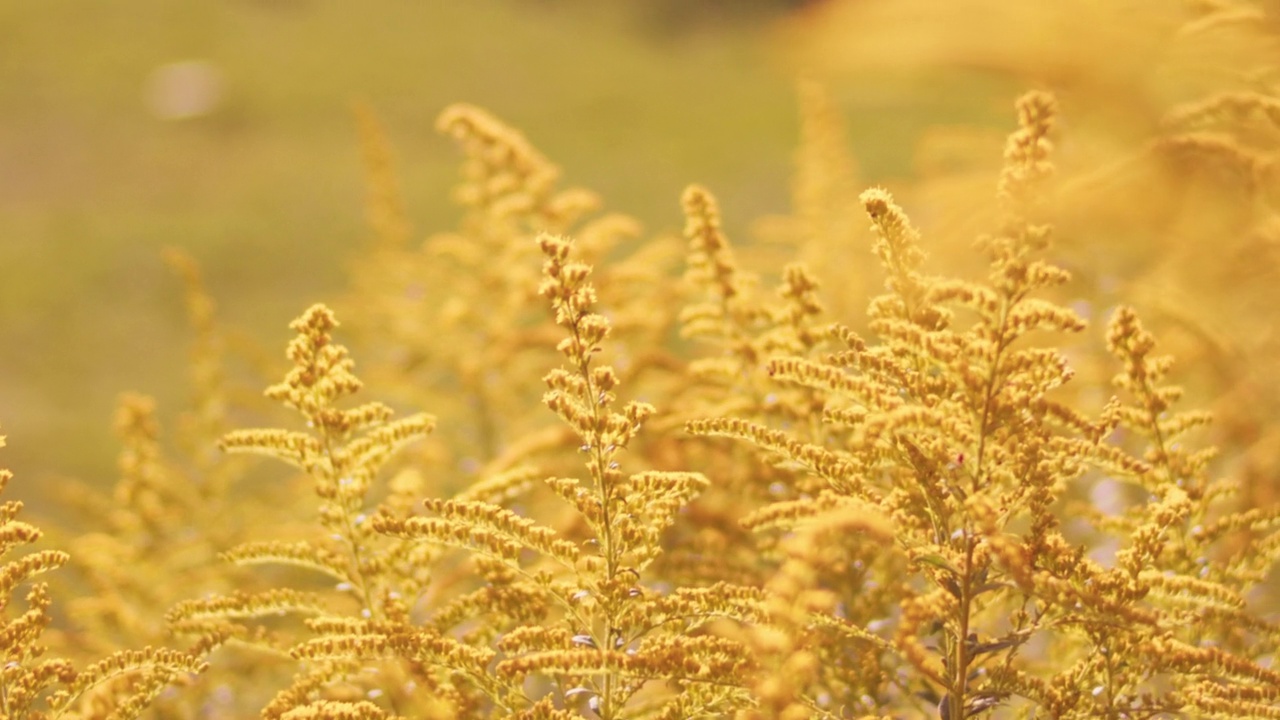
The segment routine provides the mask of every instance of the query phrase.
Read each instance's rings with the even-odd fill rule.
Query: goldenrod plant
[[[475,106],[448,107],[437,125],[464,153],[456,229],[417,240],[397,184],[390,143],[368,107],[357,109],[368,174],[371,242],[362,248],[348,293],[332,306],[316,302],[292,323],[283,377],[254,402],[232,393],[222,334],[193,260],[175,254],[196,336],[190,406],[169,443],[155,399],[124,394],[118,411],[119,476],[109,495],[75,491],[84,521],[62,531],[70,551],[20,552],[41,535],[4,503],[2,715],[17,718],[75,717],[618,720],[862,718],[1280,718],[1280,617],[1273,574],[1280,554],[1280,506],[1266,503],[1267,394],[1213,435],[1204,350],[1178,333],[1176,366],[1145,317],[1148,294],[1095,288],[1102,274],[1066,242],[1103,217],[1068,218],[1064,198],[1087,198],[1114,175],[1087,176],[1055,149],[1071,142],[1071,106],[1040,90],[1016,100],[1016,125],[971,217],[952,226],[934,177],[918,188],[858,187],[832,96],[811,80],[801,87],[802,137],[791,212],[758,224],[761,241],[732,243],[712,189],[692,184],[680,196],[684,233],[654,236],[583,189],[562,189],[559,170],[517,131]],[[1239,149],[1276,115],[1265,96],[1232,92],[1177,103],[1142,157],[1182,157],[1201,171],[1211,157],[1237,180],[1247,175],[1261,223],[1270,160]],[[65,565],[72,578],[66,621],[51,613],[51,589],[34,576]],[[1202,3],[1189,36],[1241,21],[1218,2]],[[1238,356],[1257,383],[1265,339]],[[959,251],[949,239],[980,225],[975,244]]]
[[[356,266],[352,295],[348,300],[358,345],[369,357],[369,376],[392,388],[402,401],[415,405],[427,401],[456,420],[440,430],[446,441],[440,473],[462,472],[455,488],[495,471],[535,473],[531,453],[573,441],[563,428],[547,427],[537,402],[515,403],[513,398],[536,397],[541,368],[550,360],[555,327],[545,322],[538,301],[538,253],[535,239],[540,232],[573,232],[586,259],[597,260],[612,255],[642,232],[637,221],[619,213],[600,213],[600,198],[581,187],[560,188],[560,171],[521,134],[480,108],[459,104],[443,111],[436,128],[460,146],[465,158],[453,197],[464,213],[457,229],[414,243],[399,200],[385,136],[367,107],[359,112],[370,192],[369,213],[374,239]],[[662,337],[675,319],[660,314],[663,271],[679,262],[679,246],[673,240],[629,247],[630,259],[607,265],[610,281],[604,292],[613,302],[614,321],[633,355],[619,371],[629,377],[671,365]]]
[[[184,634],[223,636],[257,647],[265,654],[304,660],[289,687],[281,688],[263,711],[264,717],[325,717],[329,713],[363,713],[374,707],[362,696],[377,697],[389,691],[387,702],[398,707],[405,688],[417,683],[430,690],[436,676],[414,665],[387,667],[388,682],[358,674],[362,663],[343,642],[363,629],[404,624],[408,612],[407,601],[417,597],[425,583],[429,557],[414,554],[401,544],[382,540],[372,529],[374,506],[368,497],[377,475],[399,447],[429,433],[435,420],[422,413],[395,421],[390,407],[373,401],[344,410],[337,402],[361,389],[346,348],[332,340],[337,321],[329,309],[317,304],[291,325],[298,334],[287,350],[293,366],[283,381],[267,388],[266,396],[298,412],[308,430],[264,429],[231,431],[220,440],[224,450],[267,455],[296,468],[309,478],[317,501],[316,524],[321,536],[289,541],[281,539],[254,540],[226,550],[222,558],[237,565],[284,565],[330,580],[328,593],[319,593],[315,583],[187,600],[173,607],[166,618],[175,631]],[[413,477],[387,487],[381,507],[387,512],[399,512],[414,493]],[[271,619],[287,614],[303,619],[306,627],[281,627]],[[330,689],[333,697],[310,697],[320,689]],[[412,703],[413,707],[429,707],[431,702]]]
[[[794,422],[774,428],[757,420],[721,417],[690,422],[692,433],[740,438],[760,448],[768,461],[801,467],[825,487],[773,503],[742,520],[757,531],[791,533],[782,572],[796,576],[786,584],[790,626],[807,632],[804,643],[773,641],[782,657],[767,688],[777,713],[894,715],[908,708],[952,720],[1003,710],[1056,717],[1273,716],[1278,696],[1269,661],[1277,640],[1275,618],[1250,612],[1244,596],[1275,562],[1275,511],[1232,512],[1223,506],[1237,486],[1205,479],[1210,453],[1189,451],[1181,437],[1207,420],[1204,413],[1172,413],[1179,389],[1161,385],[1171,360],[1152,356],[1154,341],[1127,307],[1115,311],[1107,343],[1124,367],[1115,384],[1131,398],[1111,401],[1095,421],[1055,398],[1074,375],[1068,359],[1036,336],[1082,332],[1086,325],[1073,311],[1038,296],[1043,289],[1068,282],[1069,274],[1043,259],[1052,229],[1037,219],[1037,187],[1048,175],[1053,102],[1046,94],[1030,94],[1019,102],[1021,129],[1010,138],[998,191],[1005,219],[998,231],[980,241],[992,261],[988,280],[978,283],[925,275],[921,237],[888,193],[877,189],[862,194],[890,291],[872,301],[869,312],[877,344],[838,328],[847,348],[818,361],[803,357],[775,357],[766,367],[779,382],[822,391],[821,434]],[[1069,487],[1082,482],[1114,487],[1130,482],[1143,492],[1111,514],[1092,510],[1085,536],[1098,552],[1106,535],[1118,536],[1109,557],[1094,559],[1056,509]],[[1255,535],[1227,546],[1224,539],[1247,526]],[[1114,438],[1126,432],[1144,440],[1130,449]],[[847,524],[862,530],[843,537],[829,529]]]
[[[490,653],[496,694],[492,699],[499,707],[526,717],[572,717],[566,708],[578,708],[603,718],[628,717],[638,712],[653,717],[711,717],[746,702],[738,677],[748,660],[741,644],[701,631],[715,618],[744,620],[757,610],[759,591],[725,584],[660,592],[646,582],[649,567],[661,551],[661,534],[708,481],[701,474],[682,472],[622,472],[623,455],[655,408],[633,401],[615,409],[620,378],[614,368],[597,360],[612,327],[593,307],[596,299],[588,265],[570,259],[571,242],[546,234],[538,240],[546,258],[541,287],[565,336],[557,345],[565,364],[547,375],[544,402],[572,431],[586,460],[586,478],[548,478],[545,483],[581,517],[585,537],[570,540],[501,506],[472,500],[426,501],[429,509],[440,517],[381,522],[379,530],[416,541],[470,548],[496,567],[488,572],[496,593],[486,601],[510,601],[512,594],[543,610],[537,624],[521,624],[495,637],[497,653]],[[529,677],[542,677],[542,697],[528,697]]]
[[[53,621],[52,600],[48,584],[36,578],[66,564],[71,557],[64,551],[48,549],[23,552],[43,535],[37,527],[17,519],[23,503],[9,499],[0,505],[0,609],[0,650],[3,654],[3,667],[0,671],[0,715],[17,720],[44,720],[92,718],[135,719],[166,687],[184,682],[207,668],[198,647],[194,653],[152,646],[113,652],[88,663],[77,663],[51,652],[45,634]],[[13,476],[8,470],[0,469],[0,491],[4,491]],[[25,589],[24,601],[18,601],[15,594]],[[0,448],[5,446],[5,437],[0,435]]]
[[[959,0],[939,6],[929,0],[830,0],[795,18],[796,62],[846,93],[855,86],[914,82],[947,86],[945,95],[918,92],[895,95],[907,104],[967,103],[993,84],[1020,88],[1030,76],[1053,87],[1067,113],[1066,150],[1059,159],[1060,182],[1046,196],[1046,212],[1059,230],[1058,262],[1074,272],[1073,297],[1092,322],[1105,322],[1105,310],[1117,304],[1135,304],[1169,350],[1198,369],[1186,378],[1188,388],[1219,420],[1211,432],[1225,443],[1250,447],[1236,455],[1244,485],[1241,507],[1277,501],[1274,417],[1280,405],[1271,377],[1277,354],[1276,335],[1263,329],[1277,322],[1276,190],[1277,86],[1273,52],[1279,35],[1274,4],[1257,0],[1195,0],[1161,3],[1116,3],[1073,0],[1041,6],[995,0]],[[940,125],[929,129],[913,155],[914,178],[898,194],[929,229],[935,258],[960,263],[973,225],[995,216],[987,194],[991,140],[987,133]]]
[[[260,517],[245,508],[293,505],[293,496],[272,485],[250,482],[246,465],[219,452],[216,441],[226,431],[233,404],[243,413],[228,387],[224,334],[195,262],[181,251],[169,250],[165,258],[182,278],[188,319],[194,335],[190,360],[191,399],[168,443],[155,399],[131,392],[120,396],[114,425],[122,447],[117,460],[118,480],[104,493],[86,480],[64,483],[59,496],[71,511],[70,520],[55,530],[72,552],[68,568],[58,589],[76,594],[67,604],[74,658],[85,660],[140,643],[160,646],[174,642],[162,611],[195,595],[245,589],[253,577],[219,561],[219,555],[257,531]],[[260,688],[271,684],[267,676],[284,674],[284,667],[271,666],[223,632],[194,637],[201,652],[231,641],[216,657],[214,668],[188,682],[181,693],[165,692],[152,705],[155,716],[233,718],[254,712],[267,699]],[[276,525],[287,525],[296,513],[275,512]]]

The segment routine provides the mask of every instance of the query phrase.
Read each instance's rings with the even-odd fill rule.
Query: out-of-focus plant
[[[1274,57],[1280,38],[1280,20],[1272,3],[1249,0],[1198,0],[1170,3],[1119,3],[1078,0],[1049,4],[962,0],[941,6],[922,0],[830,0],[791,17],[783,35],[791,41],[788,58],[838,88],[873,85],[906,113],[915,105],[978,106],[1006,87],[1030,82],[1054,91],[1065,111],[1070,129],[1058,161],[1060,182],[1047,199],[1047,212],[1058,228],[1060,256],[1076,277],[1064,297],[1096,319],[1117,302],[1135,303],[1177,356],[1208,368],[1187,387],[1197,402],[1212,406],[1219,419],[1215,431],[1220,445],[1248,448],[1231,456],[1245,482],[1244,505],[1270,505],[1279,497],[1275,479],[1280,465],[1273,422],[1280,400],[1268,378],[1280,352],[1275,333],[1278,284],[1276,165],[1280,88]],[[990,135],[953,126],[930,128],[916,156],[919,175],[901,189],[948,258],[951,244],[967,242],[968,226],[994,216],[981,187]],[[947,88],[941,94],[913,92],[912,87]],[[1092,343],[1093,355],[1102,357],[1102,343]],[[1105,362],[1091,362],[1101,377]]]

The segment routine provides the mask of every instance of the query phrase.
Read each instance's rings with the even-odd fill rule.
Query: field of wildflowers
[[[767,23],[775,66],[796,72],[797,142],[785,205],[736,219],[711,178],[671,188],[665,199],[683,230],[655,231],[567,173],[529,136],[478,104],[448,104],[434,124],[462,161],[451,192],[454,220],[424,225],[404,189],[413,157],[400,149],[379,101],[356,101],[350,143],[363,153],[365,237],[324,302],[299,301],[288,282],[274,292],[297,316],[266,355],[230,323],[199,248],[174,243],[161,257],[184,287],[186,400],[119,395],[111,483],[0,471],[0,718],[540,719],[835,718],[1280,718],[1280,503],[1280,393],[1275,388],[1280,102],[1277,7],[1240,0],[1122,4],[1074,0],[1049,7],[997,1],[843,0],[784,9],[752,2],[752,23]],[[631,21],[704,32],[722,2],[694,12],[657,2]],[[860,108],[912,106],[911,116],[849,119],[845,98],[862,93]],[[1000,95],[1002,130],[975,118]],[[568,0],[538,10],[573,15]],[[17,446],[22,424],[2,418]]]

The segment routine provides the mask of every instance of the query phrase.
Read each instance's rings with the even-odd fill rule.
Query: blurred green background
[[[564,170],[566,182],[597,190],[610,208],[636,215],[651,232],[680,229],[679,194],[688,182],[704,182],[721,197],[730,232],[744,242],[750,219],[787,210],[791,157],[796,139],[794,76],[779,29],[809,8],[780,0],[445,0],[345,3],[314,0],[233,0],[215,3],[42,1],[0,3],[0,428],[11,437],[2,462],[28,482],[61,474],[103,483],[114,478],[111,409],[120,390],[153,393],[170,410],[183,402],[188,345],[179,283],[160,261],[161,247],[182,247],[200,261],[224,321],[279,357],[291,318],[312,302],[336,297],[344,288],[346,263],[365,243],[362,167],[351,102],[367,100],[387,128],[416,236],[451,227],[457,214],[447,201],[459,155],[432,130],[435,115],[451,102],[464,101],[485,107],[518,129]],[[839,89],[864,182],[906,173],[915,135],[940,116],[980,118],[1003,127],[1012,93],[930,93],[883,75]],[[34,491],[20,482],[19,498]]]

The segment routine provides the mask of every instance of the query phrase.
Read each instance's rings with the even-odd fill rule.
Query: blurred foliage
[[[446,226],[453,156],[430,128],[438,109],[461,98],[490,107],[533,133],[575,176],[658,227],[679,224],[671,192],[692,176],[717,182],[731,207],[780,206],[792,133],[790,81],[771,68],[764,44],[767,14],[724,26],[681,15],[654,25],[625,4],[511,1],[361,4],[273,0],[189,5],[133,0],[88,6],[78,2],[0,3],[0,262],[8,276],[0,289],[0,406],[21,439],[11,459],[16,470],[102,475],[112,453],[108,424],[116,392],[131,387],[171,396],[180,391],[182,347],[178,290],[159,259],[162,246],[179,246],[197,257],[225,311],[255,345],[291,316],[297,298],[329,295],[342,285],[344,264],[360,243],[360,163],[350,102],[361,98],[375,106],[395,141],[408,208],[425,228]],[[202,61],[220,87],[220,98],[203,114],[168,121],[157,116],[148,96],[159,72],[184,61]],[[78,437],[74,448],[47,452],[66,436]]]
[[[1215,0],[1157,3],[1084,0],[1046,5],[985,0],[961,0],[940,6],[927,0],[841,0],[821,4],[788,19],[784,28],[791,66],[817,72],[837,88],[863,89],[872,78],[910,78],[903,88],[965,72],[1004,82],[1052,89],[1062,105],[1067,133],[1057,162],[1063,181],[1054,202],[1063,263],[1077,275],[1072,292],[1089,318],[1122,301],[1135,303],[1178,356],[1196,362],[1202,372],[1189,379],[1192,390],[1218,413],[1220,440],[1241,447],[1229,460],[1250,478],[1250,502],[1267,505],[1280,496],[1275,478],[1280,466],[1280,436],[1273,430],[1280,403],[1273,379],[1280,319],[1275,289],[1280,278],[1276,225],[1280,204],[1276,154],[1280,144],[1276,99],[1280,94],[1280,8],[1275,3]],[[940,121],[916,146],[909,208],[941,244],[961,243],[989,216],[977,202],[988,170],[974,160],[987,154],[993,139]]]

